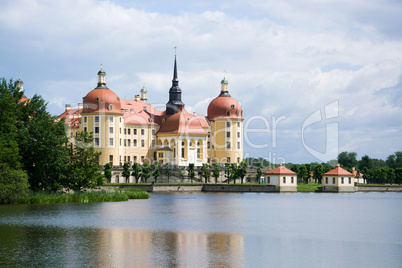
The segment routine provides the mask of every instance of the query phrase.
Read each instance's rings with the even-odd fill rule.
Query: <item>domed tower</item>
[[[225,77],[221,82],[221,91],[218,97],[211,101],[208,107],[207,116],[211,126],[211,130],[209,143],[208,154],[212,162],[227,163],[240,163],[243,159],[243,112],[241,106],[238,101],[229,95],[228,82]]]
[[[124,125],[123,114],[121,110],[121,105],[120,98],[111,90],[106,85],[105,78],[106,74],[102,67],[98,74],[98,82],[97,87],[88,93],[83,99],[83,109],[81,113],[80,131],[92,132],[94,137],[94,145],[96,150],[102,149],[102,153],[100,157],[99,163],[105,163],[110,162],[116,165],[119,163],[119,152],[121,136],[121,129]]]

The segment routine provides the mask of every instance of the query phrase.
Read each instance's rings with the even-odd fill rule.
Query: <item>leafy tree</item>
[[[386,164],[391,168],[402,168],[402,151],[397,151],[399,152],[396,152],[392,155],[388,156],[387,161],[386,159]]]
[[[130,166],[130,164],[126,162],[125,162],[123,166],[123,170],[122,175],[126,180],[126,183],[129,183],[129,178],[131,174],[129,170]]]
[[[146,184],[149,177],[150,179],[151,173],[151,168],[148,163],[144,163],[142,167],[141,176],[141,177],[144,181]]]
[[[25,171],[13,169],[9,167],[7,163],[0,163],[0,204],[10,204],[14,203],[20,199],[25,197],[28,193],[29,187],[28,181],[28,177]]]
[[[314,167],[314,171],[313,178],[314,178],[316,183],[321,184],[322,177],[324,173],[324,169],[322,165],[320,164],[319,164]]]
[[[95,187],[103,184],[104,177],[101,173],[101,168],[98,163],[100,152],[96,152],[93,146],[93,135],[86,132],[78,132],[76,137],[74,146],[70,146],[69,152],[68,167],[69,177],[66,186],[71,189],[75,191],[81,191],[87,188],[95,188]]]
[[[18,138],[17,128],[15,123],[17,120],[17,116],[16,112],[18,100],[22,97],[22,93],[19,93],[16,86],[16,82],[10,80],[8,84],[4,78],[0,78],[0,147],[0,163],[5,163],[12,169],[21,169],[21,162],[20,164],[21,157],[19,153]]]
[[[161,175],[160,169],[160,165],[158,161],[157,162],[156,160],[152,166],[152,175],[154,178],[156,184],[157,182],[158,177]]]
[[[395,155],[393,154],[394,155],[389,155],[386,160],[386,164],[389,166],[387,167],[394,168],[396,167],[396,164]]]
[[[202,166],[201,171],[202,169],[202,177],[206,178],[205,179],[205,183],[208,183],[209,181],[210,176],[211,178],[211,173],[209,169],[209,165],[204,163]]]
[[[190,163],[188,167],[188,175],[191,180],[191,183],[193,183],[193,179],[195,176],[194,167],[194,163]]]
[[[402,182],[402,168],[396,168],[395,171],[395,183],[397,184],[401,184]]]
[[[372,170],[367,168],[368,167],[364,167],[363,172],[363,178],[366,182],[367,184],[372,182]]]
[[[138,183],[142,173],[142,169],[140,164],[138,163],[134,163],[132,166],[133,171],[131,175],[135,177],[136,183]]]
[[[243,184],[244,177],[246,176],[247,172],[247,163],[244,161],[242,161],[239,165],[237,169],[237,173],[236,171],[238,178],[239,176],[241,180],[241,184]]]
[[[29,101],[19,104],[17,109],[18,119],[16,123],[18,130],[18,141],[21,158],[21,162],[29,177],[30,188],[35,191],[43,190],[52,191],[56,191],[62,188],[71,186],[70,181],[66,179],[70,175],[68,169],[68,164],[72,159],[71,151],[76,149],[66,147],[67,139],[65,129],[64,120],[58,121],[46,111],[46,102],[39,96],[36,95]]]
[[[305,164],[302,164],[299,168],[299,172],[300,176],[303,180],[306,185],[308,183],[308,179],[309,175],[307,168]]]
[[[257,169],[256,182],[258,181],[259,185],[261,181],[260,179],[262,175],[262,170],[259,168]]]
[[[214,163],[212,164],[213,168],[212,175],[215,179],[215,184],[217,184],[217,179],[219,178],[220,174],[219,165],[216,163]]]
[[[181,169],[179,169],[178,172],[178,174],[180,178],[182,183],[183,183],[184,178],[185,174],[183,170]]]
[[[359,162],[358,165],[359,170],[363,170],[365,167],[369,169],[372,169],[373,167],[373,161],[368,155],[364,155]]]
[[[232,177],[232,172],[233,172],[231,168],[231,163],[225,163],[225,177],[227,178],[227,182],[229,185],[229,182]]]
[[[343,166],[347,168],[349,168],[356,167],[358,162],[357,163],[356,155],[357,157],[357,153],[353,152],[341,152],[338,156],[338,163],[339,163]]]
[[[386,169],[384,168],[379,168],[375,171],[374,175],[374,179],[376,183],[380,183],[382,184],[386,182]]]
[[[104,167],[104,175],[108,182],[110,183],[111,181],[112,176],[112,172],[111,168],[112,168],[110,163],[106,163]]]
[[[391,184],[395,182],[395,170],[392,168],[388,168],[387,171],[386,178],[387,176],[386,180],[388,184],[389,183]]]
[[[165,168],[165,173],[168,178],[168,182],[170,182],[170,178],[172,175],[173,174],[172,169],[171,163],[166,163]]]

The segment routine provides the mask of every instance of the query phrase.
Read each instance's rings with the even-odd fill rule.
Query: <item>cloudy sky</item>
[[[174,55],[173,47],[177,45],[177,56],[182,97],[188,111],[206,116],[208,103],[220,93],[220,82],[225,72],[231,95],[241,102],[244,112],[245,139],[244,156],[264,157],[272,162],[284,162],[301,163],[334,159],[342,151],[357,152],[359,160],[365,153],[371,157],[384,159],[395,151],[402,150],[402,2],[398,0],[291,0],[285,1],[263,0],[205,1],[121,0],[108,1],[86,0],[1,0],[0,8],[0,77],[17,79],[20,72],[27,98],[39,93],[48,103],[49,111],[54,115],[63,113],[65,104],[76,105],[96,84],[98,71],[102,62],[109,88],[122,98],[134,98],[145,82],[149,101],[157,107],[163,107],[168,100],[168,91],[171,85]]]

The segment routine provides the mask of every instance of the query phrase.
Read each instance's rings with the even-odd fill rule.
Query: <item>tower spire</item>
[[[169,100],[167,104],[166,105],[166,114],[171,115],[177,112],[178,111],[180,106],[184,106],[184,104],[181,100],[181,94],[182,92],[179,86],[179,82],[177,72],[176,48],[174,46],[175,50],[174,70],[173,75],[172,86],[169,91]]]

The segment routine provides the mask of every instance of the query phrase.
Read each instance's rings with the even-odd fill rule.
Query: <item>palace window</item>
[[[200,159],[201,157],[201,153],[200,144],[201,143],[197,142],[197,158]]]
[[[210,149],[210,142],[208,140],[207,144],[207,148]]]
[[[136,135],[137,135],[137,129],[135,127],[133,130],[133,134]]]
[[[137,147],[137,140],[135,138],[133,141],[133,146],[136,147]]]
[[[113,155],[109,155],[109,161],[111,164],[112,166],[113,164]]]
[[[124,146],[127,146],[127,142],[125,138],[124,141]]]
[[[231,146],[230,142],[227,142],[227,149],[230,149],[231,147]]]
[[[109,138],[109,145],[112,146],[113,146],[113,138]]]
[[[113,117],[109,117],[109,121],[112,122],[114,121]]]
[[[155,135],[155,129],[152,129],[152,135]]]
[[[185,156],[185,144],[186,143],[182,142],[181,155],[182,158],[186,157]]]
[[[240,149],[240,142],[237,142],[237,149]]]
[[[230,138],[230,132],[227,132],[226,136],[228,137],[226,138]]]
[[[227,161],[225,162],[230,163],[230,159],[231,161],[230,157],[227,157]]]
[[[143,156],[141,156],[141,162],[144,163],[145,157]]]
[[[119,146],[123,145],[122,144],[122,139],[120,137],[119,142]]]
[[[99,122],[99,116],[95,116],[95,122]]]
[[[154,138],[151,142],[152,145],[151,145],[153,149],[155,146],[155,142]]]
[[[137,156],[133,156],[133,161],[136,162],[137,162]]]
[[[87,117],[85,115],[84,120],[85,124],[87,121]]]
[[[127,132],[127,129],[125,127],[124,129],[124,133],[126,136]]]
[[[240,138],[240,132],[237,132],[237,137]]]
[[[226,116],[230,116],[230,112],[229,109],[226,113]]]
[[[122,132],[122,128],[119,128],[119,134],[123,133]]]
[[[99,146],[99,138],[95,138],[94,140],[95,142],[95,146]]]
[[[113,133],[113,127],[109,127],[109,133]]]
[[[130,147],[131,145],[131,140],[129,138],[127,141],[127,146]]]
[[[226,127],[230,127],[231,125],[231,123],[230,122],[226,122]]]
[[[95,133],[99,133],[99,127],[95,127]]]
[[[127,130],[129,136],[131,133],[131,129],[129,128]]]
[[[145,140],[142,139],[141,142],[141,147],[145,147]]]
[[[84,132],[87,132],[87,127],[84,127]]]
[[[144,135],[145,131],[144,129],[141,129],[141,135]]]
[[[237,163],[240,163],[240,157],[237,157]]]
[[[110,104],[108,108],[111,112],[113,109],[113,104]]]
[[[283,183],[286,183],[286,177],[283,177]]]

